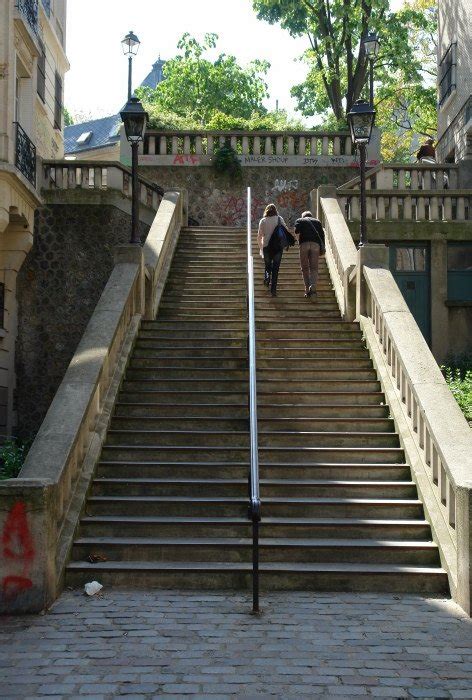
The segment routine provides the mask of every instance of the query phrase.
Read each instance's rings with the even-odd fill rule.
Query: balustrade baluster
[[[322,155],[329,155],[329,137],[327,136],[323,136],[322,139]]]
[[[202,137],[200,136],[196,136],[195,139],[195,154],[197,155],[201,155],[202,153]]]
[[[437,196],[432,196],[430,199],[430,220],[435,221],[439,220],[439,200]]]
[[[449,173],[449,188],[452,189],[457,189],[458,185],[458,172],[456,168],[450,168]]]
[[[190,147],[190,137],[189,135],[185,135],[183,141],[183,154],[186,155],[190,155],[191,148]]]
[[[428,169],[424,171],[423,176],[423,188],[421,189],[430,190],[431,188],[431,178],[432,180],[431,170]]]
[[[334,137],[333,148],[333,154],[336,155],[340,155],[341,153],[341,146],[340,139],[339,135]]]
[[[163,136],[162,135],[159,139],[159,154],[162,155],[167,155],[167,137]]]
[[[230,139],[230,144],[232,149],[233,147],[233,150],[237,151],[237,137],[234,135],[232,135]]]
[[[444,198],[444,218],[447,222],[452,220],[452,200],[450,196]]]
[[[384,197],[385,196],[381,195],[377,197],[377,216],[378,220],[385,220],[385,202]]]
[[[352,153],[352,141],[350,136],[347,136],[345,139],[345,155],[351,155]]]
[[[399,216],[398,207],[398,199],[395,195],[390,198],[390,216],[392,220],[398,220]]]
[[[306,139],[303,135],[299,137],[298,149],[298,153],[301,157],[306,155]]]
[[[249,140],[248,136],[243,136],[242,139],[242,151],[243,155],[248,155],[249,153]]]
[[[400,169],[398,172],[398,189],[402,190],[406,189],[405,169]]]
[[[292,136],[288,136],[288,154],[290,155],[294,155],[295,151],[294,144],[294,137]]]
[[[404,197],[403,204],[403,216],[405,220],[411,220],[412,218],[412,196],[408,195]]]
[[[212,135],[208,135],[207,138],[207,155],[213,155],[214,151],[214,138]]]
[[[418,190],[418,170],[414,168],[411,172],[411,189],[414,190]]]
[[[171,142],[172,144],[172,155],[177,155],[179,146],[178,143],[178,137],[176,136],[172,136]]]
[[[271,137],[267,136],[265,138],[264,147],[264,151],[265,155],[272,155],[272,141]]]
[[[253,140],[253,151],[254,155],[260,155],[261,137],[257,136],[255,136]]]
[[[445,469],[443,464],[441,460],[440,469],[440,480],[439,487],[441,503],[446,506],[447,488],[447,477]]]
[[[461,221],[465,220],[465,198],[463,197],[458,197],[457,200],[457,211],[456,216],[457,220]]]
[[[448,519],[449,525],[453,528],[455,528],[456,522],[456,497],[453,486],[448,478],[448,497],[447,501]]]
[[[156,140],[155,136],[149,136],[147,142],[148,140],[148,154],[153,155],[155,155],[156,151]]]
[[[351,198],[350,206],[351,212],[351,219],[356,221],[359,220],[360,212],[360,205],[359,198],[358,196],[354,196],[352,197]]]
[[[94,188],[95,186],[95,172],[94,168],[90,167],[87,168],[88,174],[88,184],[89,188]]]
[[[310,144],[310,155],[315,156],[317,155],[317,138],[315,137],[311,137]]]
[[[417,220],[422,221],[424,221],[426,217],[425,216],[425,197],[421,196],[417,198]]]
[[[277,136],[276,139],[276,154],[279,155],[283,155],[283,137],[281,136]]]

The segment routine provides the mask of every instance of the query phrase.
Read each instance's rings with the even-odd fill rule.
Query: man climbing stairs
[[[70,586],[96,578],[106,585],[195,588],[249,587],[251,579],[251,524],[247,517],[249,456],[245,233],[239,229],[183,229],[156,322],[143,323],[118,399],[108,435],[80,523],[66,575]],[[255,254],[259,430],[262,518],[260,532],[261,586],[267,588],[298,588],[336,590],[387,590],[436,592],[446,590],[447,581],[402,450],[357,324],[342,322],[323,260],[317,299],[304,299],[296,251],[290,251],[282,261],[277,298],[272,298],[263,284],[262,260]]]

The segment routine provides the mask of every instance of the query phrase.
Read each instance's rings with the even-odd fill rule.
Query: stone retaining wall
[[[189,192],[188,211],[190,224],[205,226],[246,226],[246,187],[252,186],[252,213],[253,225],[257,224],[267,203],[274,202],[287,223],[291,225],[309,205],[310,191],[322,184],[341,185],[356,175],[358,169],[339,167],[324,168],[290,167],[244,167],[241,182],[231,181],[228,176],[216,174],[212,167],[201,166],[197,168],[165,166],[161,167],[141,166],[139,171],[147,178],[160,184],[165,190],[174,189],[185,189]]]
[[[18,307],[19,322],[16,357],[17,386],[16,399],[18,434],[25,438],[34,437],[55,394],[113,268],[113,247],[128,242],[131,224],[129,215],[112,205],[103,203],[94,205],[50,204],[36,211],[34,242],[18,276]],[[147,236],[149,226],[141,223],[142,236]]]

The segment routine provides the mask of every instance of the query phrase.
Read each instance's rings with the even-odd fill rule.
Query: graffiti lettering
[[[285,192],[293,190],[297,190],[299,185],[299,181],[295,179],[290,180],[282,179],[276,179],[273,186],[272,191],[281,192]]]
[[[195,165],[199,164],[200,160],[197,155],[187,155],[179,154],[174,157],[173,165]]]
[[[285,164],[289,161],[287,156],[255,155],[242,156],[242,163],[248,165],[256,163],[257,164]]]
[[[1,588],[2,596],[7,600],[12,600],[22,592],[31,588],[33,584],[30,577],[31,568],[35,554],[33,541],[27,518],[26,505],[19,501],[10,509],[3,528],[1,539],[3,558],[10,562],[10,566],[18,569],[15,573],[10,573],[1,580]]]
[[[230,195],[223,200],[223,207],[222,224],[225,226],[243,226],[246,220],[246,199],[243,197],[238,197]],[[264,201],[256,197],[253,197],[251,203],[251,211],[252,221],[258,220],[262,215],[262,210],[264,206]]]

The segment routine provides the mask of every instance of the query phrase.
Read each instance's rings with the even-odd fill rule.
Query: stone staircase
[[[80,585],[95,578],[107,585],[195,588],[248,588],[251,581],[251,525],[247,517],[247,477],[249,464],[245,233],[239,229],[183,229],[156,322],[143,323],[118,399],[108,435],[80,523],[65,576],[69,585]],[[403,453],[358,326],[341,321],[325,262],[322,262],[318,298],[304,300],[296,250],[289,251],[282,261],[277,298],[273,299],[262,283],[262,260],[255,254],[260,467],[263,522],[260,529],[261,587],[276,589],[373,590],[439,592],[447,590],[447,581]]]

